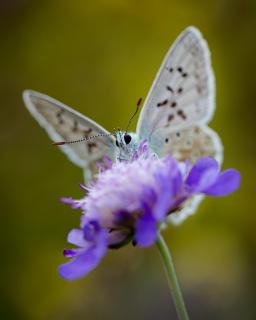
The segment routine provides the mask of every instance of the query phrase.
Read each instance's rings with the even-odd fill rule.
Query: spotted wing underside
[[[210,62],[210,54],[206,43],[197,29],[193,27],[188,27],[177,39],[167,54],[153,84],[147,97],[138,122],[137,131],[140,137],[150,139],[152,134],[156,134],[159,129],[168,132],[175,131],[203,123],[208,123],[212,116],[214,109],[214,80],[213,73]]]
[[[178,160],[183,161],[188,159],[193,163],[199,158],[205,156],[211,156],[221,163],[223,150],[221,142],[217,134],[206,125],[210,120],[213,114],[215,106],[215,88],[214,77],[211,65],[208,47],[200,32],[195,27],[189,27],[178,37],[174,44],[170,49],[166,56],[147,97],[138,122],[137,129],[140,138],[149,140],[152,148],[160,157],[171,154]],[[169,220],[174,223],[179,223],[183,221],[187,215],[193,214],[203,198],[202,194],[193,197],[186,202],[179,212],[174,213],[169,216]]]
[[[177,160],[181,161],[185,161],[188,159],[193,163],[198,159],[202,157],[209,156],[215,158],[220,164],[222,161],[222,156],[223,150],[221,142],[216,132],[211,129],[205,125],[200,125],[187,128],[179,131],[173,132],[171,131],[168,133],[163,130],[159,130],[157,135],[153,135],[151,142],[152,147],[157,154],[161,157],[165,156],[167,154],[172,154]]]
[[[26,106],[32,115],[44,129],[45,129],[52,141],[70,141],[77,140],[82,138],[100,134],[109,134],[106,130],[93,121],[58,101],[43,94],[30,90],[26,90],[23,95],[24,101]],[[108,155],[113,160],[115,156],[115,139],[111,136],[101,136],[93,140],[84,142],[64,145],[59,147],[73,163],[85,169],[85,175],[89,180],[91,167],[95,162],[101,160],[104,155]]]

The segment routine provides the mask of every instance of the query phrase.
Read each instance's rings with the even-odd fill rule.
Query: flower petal
[[[164,220],[170,209],[173,205],[175,200],[176,195],[180,192],[183,181],[182,180],[182,176],[178,166],[178,162],[169,156],[165,161],[166,166],[160,171],[155,175],[156,184],[159,190],[159,194],[157,199],[155,203],[154,212],[154,216],[159,222]]]
[[[154,216],[156,220],[160,222],[164,220],[166,217],[171,207],[173,200],[173,199],[171,191],[172,190],[165,188],[159,196],[155,204],[154,209]]]
[[[219,173],[220,169],[218,162],[214,159],[209,157],[205,157],[196,161],[189,173],[189,174],[185,182],[188,187],[188,192],[191,193],[198,193],[207,188],[211,186],[216,180]]]
[[[156,192],[153,187],[146,185],[142,185],[142,189],[143,189],[141,196],[141,200],[142,198],[145,203],[146,201],[148,206],[153,206],[156,201],[157,201],[158,197],[158,196]]]
[[[107,169],[111,169],[113,164],[111,159],[106,154],[103,158],[103,161]]]
[[[113,221],[114,225],[121,226],[131,227],[132,226],[134,221],[134,217],[132,216],[130,212],[123,210],[118,210],[118,211],[114,213],[114,217]]]
[[[76,256],[82,253],[83,250],[84,252],[84,249],[82,248],[78,248],[76,249],[64,249],[63,252],[64,257],[69,258]]]
[[[233,192],[237,189],[239,188],[241,179],[240,173],[237,170],[233,169],[229,169],[222,172],[217,179],[214,184],[204,190],[203,193],[213,196],[225,196]]]
[[[182,173],[178,162],[173,158],[169,156],[165,159],[166,164],[166,168],[164,168],[166,178],[164,183],[168,185],[172,191],[170,196],[175,196],[180,193],[181,187],[183,182],[182,177]],[[164,187],[164,185],[162,185],[162,190]]]
[[[88,192],[90,191],[90,189],[86,187],[83,183],[79,183],[79,187],[85,191]]]
[[[95,241],[95,237],[97,237],[97,233],[100,231],[100,227],[98,222],[96,220],[92,220],[83,226],[83,236],[85,240],[89,242],[93,242]]]
[[[157,235],[157,222],[150,212],[150,210],[146,210],[146,211],[137,221],[135,228],[135,240],[137,244],[141,247],[147,247],[151,245],[156,241]]]
[[[115,231],[111,231],[108,235],[108,248],[114,249],[119,248],[126,244],[130,241],[132,237],[132,233],[128,231],[124,230],[113,230]]]
[[[98,235],[97,243],[89,248],[84,250],[81,254],[72,259],[70,262],[63,264],[59,267],[59,274],[64,278],[68,280],[74,280],[79,278],[85,275],[97,266],[100,261],[105,254],[107,249],[107,234],[106,230],[101,230]]]
[[[77,209],[81,207],[81,204],[79,200],[74,200],[73,198],[69,197],[62,197],[60,200],[62,203],[70,205],[72,209]]]
[[[79,247],[84,247],[86,243],[85,239],[84,238],[83,231],[80,229],[73,229],[69,232],[67,240],[70,243],[75,245]]]

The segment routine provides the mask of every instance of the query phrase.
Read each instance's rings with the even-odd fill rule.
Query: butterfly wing
[[[221,145],[220,140],[216,134],[206,126],[213,114],[215,104],[214,101],[215,93],[213,72],[211,67],[209,50],[205,41],[198,30],[193,27],[188,27],[177,39],[167,54],[153,84],[147,97],[138,122],[137,128],[137,132],[140,138],[149,140],[152,148],[155,152],[161,156],[171,153],[179,160],[189,159],[193,161],[202,156],[212,156],[221,159]]]
[[[23,94],[23,98],[26,106],[32,115],[44,129],[45,129],[52,141],[69,141],[81,139],[81,138],[99,134],[108,134],[108,132],[98,124],[74,110],[58,101],[46,95],[30,90],[26,90]],[[104,155],[108,155],[111,159],[115,159],[115,139],[111,136],[101,136],[94,140],[71,144],[64,145],[59,147],[73,163],[85,169],[85,174],[89,180],[90,177],[90,172],[92,164],[102,159]]]
[[[160,156],[164,156],[170,153],[178,160],[183,160],[190,159],[192,163],[197,159],[203,156],[211,156],[220,162],[222,161],[222,144],[217,134],[212,130],[206,126],[212,117],[215,106],[215,87],[213,71],[211,65],[208,47],[200,32],[195,27],[189,27],[179,36],[167,54],[148,94],[137,125],[137,133],[141,139],[148,139],[153,150]],[[180,222],[189,214],[193,213],[203,198],[202,196],[195,196],[185,204],[184,208],[180,212],[170,215],[170,220],[176,223]]]
[[[174,131],[187,127],[194,123],[207,123],[211,119],[214,109],[214,77],[210,62],[210,56],[208,48],[205,41],[198,30],[193,27],[189,27],[181,34],[170,49],[166,56],[146,99],[137,126],[137,131],[142,138],[149,138],[153,132],[160,128],[170,129]]]
[[[202,157],[209,156],[214,158],[220,163],[222,163],[223,153],[223,149],[221,141],[217,133],[205,125],[195,125],[178,131],[174,131],[158,130],[157,134],[152,134],[151,145],[152,149],[158,154],[158,156],[162,157],[168,154],[172,154],[174,158],[180,161],[185,161],[188,159],[193,163],[198,159]]]

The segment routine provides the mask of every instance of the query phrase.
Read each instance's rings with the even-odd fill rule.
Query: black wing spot
[[[58,118],[59,124],[64,124],[64,119],[63,121],[62,116],[64,112],[64,111],[62,108],[61,110],[57,112],[56,117]]]
[[[188,73],[184,72],[182,75],[183,78],[186,78],[188,75]]]
[[[167,137],[165,140],[165,143],[168,143],[169,141],[169,139]]]
[[[172,114],[169,115],[167,120],[169,121],[167,122],[171,122],[174,118],[174,115]]]
[[[173,68],[171,67],[168,69],[171,74],[173,72]]]
[[[178,110],[177,113],[184,121],[187,117],[186,115],[182,110]]]
[[[180,132],[176,132],[176,137],[180,137]]]
[[[160,107],[166,105],[168,103],[168,99],[166,99],[161,102],[157,103],[157,107]]]
[[[171,107],[174,108],[177,106],[177,102],[175,101],[174,100],[171,104]]]
[[[179,87],[177,91],[179,94],[183,92],[183,88],[181,87]]]
[[[72,131],[75,132],[77,132],[78,128],[78,121],[76,120],[74,120]]]
[[[64,112],[64,110],[62,109],[58,111],[56,115],[58,119],[59,118],[60,118]]]
[[[172,89],[173,88],[167,85],[166,88],[166,89],[172,93],[174,93],[174,90]]]
[[[94,142],[88,142],[87,144],[88,148],[88,152],[91,153],[92,153],[92,149],[98,145]]]
[[[84,129],[84,134],[86,138],[87,138],[92,131],[92,130],[93,129],[89,128],[85,130]]]
[[[178,72],[182,73],[183,72],[183,68],[181,67],[179,67],[177,68]]]

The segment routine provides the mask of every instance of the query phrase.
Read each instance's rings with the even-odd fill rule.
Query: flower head
[[[81,227],[70,232],[68,236],[68,242],[77,246],[77,249],[68,249],[64,251],[64,256],[74,258],[69,262],[60,266],[59,272],[64,278],[72,280],[85,275],[95,267],[106,253],[108,248],[117,248],[131,241],[141,247],[147,247],[155,243],[159,227],[166,219],[170,215],[181,208],[185,201],[196,194],[203,194],[213,196],[224,196],[236,190],[240,183],[240,173],[232,168],[221,172],[218,163],[213,159],[208,157],[199,159],[192,167],[187,163],[180,163],[170,156],[160,159],[149,150],[147,142],[143,141],[133,155],[130,162],[118,162],[113,164],[106,160],[104,166],[100,165],[100,171],[89,188],[84,187],[87,192],[86,196],[80,200],[74,200],[66,197],[62,201],[82,210]]]

